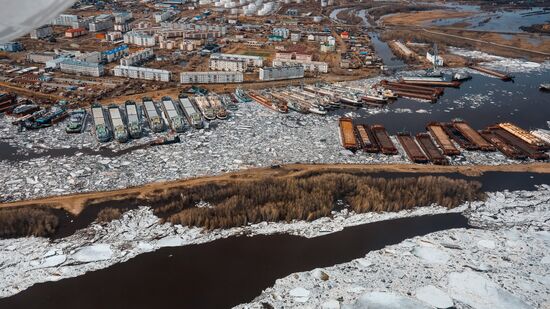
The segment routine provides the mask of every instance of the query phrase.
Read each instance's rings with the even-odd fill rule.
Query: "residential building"
[[[65,31],[65,37],[69,38],[73,38],[85,35],[87,33],[86,29],[82,28],[78,28],[74,29],[72,28]]]
[[[95,17],[93,21],[89,23],[89,31],[92,32],[98,32],[106,30],[113,28],[114,23],[114,19],[113,15],[107,14],[103,14],[96,17]]]
[[[120,60],[120,65],[125,66],[132,66],[132,65],[141,63],[145,61],[154,57],[154,53],[152,48],[147,48],[142,50],[141,50],[131,54],[121,59]]]
[[[91,76],[98,77],[104,75],[104,69],[103,65],[96,63],[92,63],[71,59],[66,59],[60,63],[60,68],[62,72],[73,74],[78,74]]]
[[[128,55],[128,50],[129,50],[127,45],[122,45],[113,49],[102,52],[102,59],[108,63],[111,62],[115,61],[127,55]]]
[[[53,20],[51,22],[52,25],[65,26],[72,26],[73,22],[78,22],[79,18],[77,15],[63,14],[61,14]]]
[[[218,54],[213,54],[210,58],[209,65],[209,69],[215,71],[225,71],[244,72],[247,70],[248,66],[246,61],[242,59],[221,59],[215,56]]]
[[[243,72],[230,72],[210,71],[207,72],[182,72],[180,75],[180,82],[183,84],[195,84],[228,83],[242,83],[244,79]]]
[[[227,60],[244,60],[249,67],[263,67],[264,63],[264,58],[260,56],[245,55],[235,54],[229,54],[220,53],[216,54],[212,54],[211,59],[213,58]]]
[[[270,67],[259,68],[259,79],[263,81],[283,80],[287,79],[304,78],[304,67],[300,65],[294,65],[290,66]]]
[[[113,21],[117,24],[124,24],[131,20],[133,18],[133,14],[130,12],[122,11],[124,12],[117,12],[113,13],[115,20]]]
[[[82,61],[92,63],[101,63],[102,61],[102,53],[97,51],[93,52],[89,52],[76,55],[76,59]]]
[[[110,41],[115,41],[122,40],[123,38],[123,36],[122,32],[118,31],[109,31],[111,32],[107,32],[106,37],[107,40]]]
[[[168,10],[164,11],[158,12],[154,14],[154,18],[156,23],[160,23],[169,19],[177,14],[177,11],[173,10]]]
[[[294,59],[288,60],[290,59],[274,59],[272,63],[273,66],[276,67],[285,66],[289,66],[299,64],[303,66],[305,71],[308,72],[313,72],[328,73],[328,65],[326,62],[308,61],[298,60]]]
[[[27,61],[37,63],[45,63],[52,60],[56,59],[60,56],[53,52],[33,52],[27,54]]]
[[[0,43],[0,51],[15,52],[22,51],[23,49],[23,45],[19,42],[8,42],[4,43]]]
[[[287,39],[290,35],[290,33],[289,29],[285,28],[275,28],[272,30],[272,34],[275,36],[279,36],[283,38],[283,39]]]
[[[123,33],[132,30],[131,25],[127,23],[123,23],[121,24],[116,24],[113,26],[115,31],[118,31]]]
[[[135,79],[153,80],[155,81],[170,82],[170,75],[171,75],[170,71],[155,69],[140,67],[133,66],[129,66],[117,65],[113,71],[115,76],[132,78]]]
[[[44,25],[44,26],[38,28],[32,31],[31,31],[30,35],[31,39],[41,39],[49,37],[53,35],[53,29],[52,27],[48,25]]]
[[[132,31],[125,33],[123,37],[124,39],[124,43],[129,44],[131,44],[139,46],[151,47],[156,45],[156,40],[154,36],[152,36],[139,32]]]
[[[302,36],[301,33],[291,33],[290,36],[290,40],[293,42],[298,42],[300,41]]]

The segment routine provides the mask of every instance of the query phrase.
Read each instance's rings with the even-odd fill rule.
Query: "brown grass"
[[[29,236],[49,236],[54,234],[59,223],[58,218],[50,208],[42,208],[30,207],[27,208],[0,209],[0,238],[5,238]]]
[[[110,208],[105,208],[100,211],[97,215],[96,221],[100,223],[106,223],[115,220],[119,219],[126,210],[124,209],[116,208],[112,208],[108,207]]]

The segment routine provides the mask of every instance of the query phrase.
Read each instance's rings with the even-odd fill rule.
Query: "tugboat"
[[[455,81],[463,81],[471,79],[472,77],[468,72],[464,71],[459,71],[461,72],[455,72],[453,75],[452,79]]]
[[[80,133],[84,130],[87,117],[87,111],[83,109],[78,109],[71,112],[69,117],[69,121],[65,129],[66,133]]]
[[[550,83],[542,83],[541,85],[540,83],[539,90],[543,91],[548,92],[550,91]]]
[[[245,91],[240,88],[237,88],[235,91],[235,95],[238,100],[243,103],[247,103],[252,101],[252,99],[247,95]]]

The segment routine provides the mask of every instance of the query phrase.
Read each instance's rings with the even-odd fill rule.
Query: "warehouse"
[[[243,73],[239,72],[234,72],[211,71],[207,72],[182,72],[180,75],[180,82],[183,84],[199,84],[222,83],[239,83],[243,82]]]
[[[291,66],[270,67],[260,68],[259,71],[259,79],[263,81],[269,81],[290,79],[303,78],[304,76],[304,67],[300,65],[295,65]]]
[[[126,77],[136,79],[152,80],[166,82],[170,82],[170,72],[165,70],[161,70],[141,67],[129,66],[117,65],[113,71],[115,76],[122,77]]]

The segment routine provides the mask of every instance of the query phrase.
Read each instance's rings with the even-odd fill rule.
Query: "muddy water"
[[[291,273],[329,266],[361,257],[370,251],[377,250],[389,245],[398,243],[409,238],[447,229],[468,227],[466,219],[458,213],[400,219],[373,223],[347,228],[340,232],[310,239],[295,236],[281,235],[232,237],[204,244],[161,249],[157,251],[141,255],[126,262],[80,276],[55,282],[37,284],[27,290],[12,297],[0,299],[0,308],[56,308],[229,308],[240,303],[252,300],[264,289],[274,284],[275,280]]]

